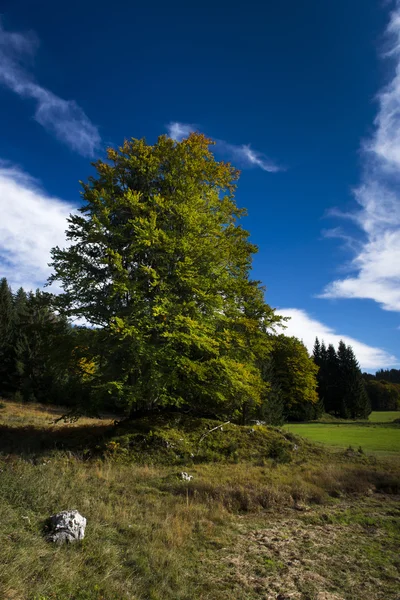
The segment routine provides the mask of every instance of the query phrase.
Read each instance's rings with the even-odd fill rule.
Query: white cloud
[[[0,277],[6,277],[14,290],[22,285],[26,289],[35,289],[43,286],[52,270],[47,266],[50,259],[50,249],[58,244],[63,248],[67,245],[64,233],[67,227],[66,219],[73,210],[73,206],[58,199],[50,197],[43,192],[36,181],[14,166],[9,166],[5,163],[0,162]]]
[[[169,137],[179,142],[184,138],[188,137],[192,132],[197,129],[193,125],[176,122],[172,122],[168,124],[167,129]]]
[[[271,173],[276,172],[284,170],[276,165],[266,157],[260,153],[252,149],[249,145],[235,146],[230,144],[226,144],[227,148],[241,161],[245,164],[247,163],[250,165],[257,166],[263,170]]]
[[[351,276],[333,281],[326,286],[320,297],[327,298],[352,298],[371,299],[379,303],[384,310],[400,311],[400,204],[399,179],[400,157],[400,3],[396,3],[397,8],[391,15],[387,30],[388,42],[387,57],[394,62],[394,74],[388,85],[378,94],[379,108],[375,121],[375,131],[372,137],[363,145],[362,154],[364,164],[362,180],[359,186],[354,192],[354,196],[359,206],[359,210],[353,214],[341,214],[337,211],[335,215],[350,218],[364,231],[365,237],[358,244],[355,256],[348,267],[353,272]]]
[[[233,160],[237,161],[239,166],[243,168],[258,167],[267,172],[277,172],[284,169],[278,166],[271,161],[264,155],[256,150],[252,149],[250,145],[234,145],[224,140],[214,139],[217,151],[227,155]],[[184,138],[188,137],[189,134],[197,129],[194,125],[177,122],[172,122],[167,126],[168,136],[177,141],[180,141]]]
[[[303,310],[292,308],[278,309],[277,313],[290,319],[286,324],[287,328],[283,332],[285,335],[294,336],[301,339],[311,353],[317,336],[321,342],[323,339],[326,345],[333,344],[336,348],[340,340],[343,340],[347,345],[351,345],[359,362],[362,369],[373,371],[380,369],[380,368],[393,367],[400,364],[396,357],[390,354],[383,349],[368,345],[349,336],[337,334],[331,327],[311,317]]]
[[[0,83],[22,97],[36,100],[35,119],[48,131],[75,151],[85,156],[93,156],[101,141],[98,129],[93,125],[84,112],[73,100],[64,100],[45,88],[39,85],[31,76],[25,67],[25,63],[31,61],[38,43],[36,37],[32,34],[24,34],[5,31],[0,20]]]

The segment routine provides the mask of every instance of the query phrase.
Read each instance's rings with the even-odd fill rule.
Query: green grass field
[[[370,415],[368,421],[370,422],[379,423],[383,423],[392,422],[396,419],[400,419],[400,411],[373,411]]]
[[[400,412],[373,412],[370,416],[369,422],[361,422],[311,423],[287,424],[285,429],[312,441],[325,444],[332,447],[345,448],[351,446],[355,449],[362,448],[364,452],[383,455],[387,454],[400,453],[400,426],[395,424],[391,426],[391,422],[395,419],[400,417]]]

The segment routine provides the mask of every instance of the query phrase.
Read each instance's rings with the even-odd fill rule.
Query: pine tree
[[[21,392],[23,384],[21,376],[23,372],[23,365],[21,361],[22,357],[21,351],[25,337],[24,328],[26,324],[26,318],[28,306],[28,298],[27,294],[22,287],[19,288],[14,296],[14,331],[13,340],[15,365],[14,372],[14,390],[18,397],[23,397]]]
[[[7,397],[13,392],[13,382],[15,370],[14,347],[13,343],[14,329],[14,313],[12,292],[6,278],[0,280],[0,395]]]
[[[319,366],[318,379],[318,394],[324,405],[325,411],[340,418],[359,418],[367,416],[370,411],[370,404],[366,393],[364,381],[357,360],[351,347],[347,347],[341,339],[337,352],[331,343],[327,349],[323,341],[321,345],[316,338],[313,355],[315,363]]]
[[[18,379],[18,389],[25,401],[53,402],[60,403],[62,385],[66,383],[68,365],[64,360],[69,327],[65,319],[55,314],[52,308],[50,295],[39,291],[26,295],[23,291],[19,290],[16,297],[18,332],[15,343],[16,355],[16,368]]]
[[[327,384],[327,351],[323,340],[321,344],[317,336],[316,338],[313,350],[313,359],[318,368],[317,377],[317,390],[319,401],[319,412],[323,413],[323,410],[327,410],[326,407]]]
[[[18,329],[21,320],[25,314],[27,306],[27,300],[28,296],[24,289],[21,286],[17,291],[14,296],[14,302],[13,300],[14,305],[15,323]]]
[[[314,362],[318,365],[316,366],[321,366],[321,345],[318,337],[316,337],[313,349],[313,356]]]
[[[339,372],[339,363],[336,351],[333,345],[329,344],[326,354],[326,358],[324,367],[325,385],[325,390],[324,403],[326,412],[338,416],[342,412],[339,405],[340,401],[338,388],[340,375]]]
[[[340,417],[344,418],[365,418],[370,414],[371,409],[369,400],[360,368],[352,348],[348,346],[341,340],[339,343],[337,356],[339,365],[339,391],[338,389]]]

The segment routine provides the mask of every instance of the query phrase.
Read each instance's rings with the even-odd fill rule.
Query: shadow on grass
[[[13,427],[5,425],[0,425],[0,453],[7,454],[16,454],[24,456],[39,456],[53,450],[71,452],[78,455],[82,458],[91,458],[99,449],[115,432],[115,426],[110,424],[98,425],[85,424],[68,427],[36,427],[31,425],[18,427]]]

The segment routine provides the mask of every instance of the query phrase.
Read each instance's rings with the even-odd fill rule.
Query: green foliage
[[[302,342],[296,338],[281,335],[273,337],[273,346],[271,355],[274,371],[274,379],[279,386],[281,395],[284,405],[284,411],[288,418],[298,420],[302,420],[308,416],[314,415],[315,411],[318,406],[317,382],[316,377],[318,369],[314,362],[309,356],[306,348]]]
[[[67,236],[72,244],[66,249],[55,248],[52,253],[54,274],[50,280],[60,280],[65,291],[58,299],[59,308],[68,316],[78,316],[101,329],[103,363],[95,378],[96,395],[129,412],[184,405],[212,414],[231,415],[245,406],[258,406],[265,394],[265,384],[256,365],[257,358],[268,350],[270,343],[267,332],[279,319],[265,302],[259,283],[250,279],[251,259],[256,250],[238,221],[246,212],[236,206],[233,195],[238,174],[231,165],[216,161],[209,149],[211,142],[200,134],[191,134],[188,139],[178,143],[162,135],[153,147],[142,140],[126,141],[119,150],[108,149],[108,162],[99,161],[94,165],[98,174],[83,185],[83,205],[79,214],[70,216]]]
[[[38,291],[26,293],[21,287],[14,295],[4,278],[0,286],[0,393],[5,397],[11,397],[20,402],[35,401],[73,406],[78,404],[85,405],[87,411],[91,411],[89,382],[95,369],[92,359],[88,354],[88,338],[92,339],[98,333],[84,328],[72,328],[64,316],[56,313],[53,306],[53,298],[51,294]]]
[[[54,402],[62,400],[59,395],[66,374],[64,361],[65,357],[66,340],[69,332],[69,326],[65,319],[55,314],[51,305],[51,296],[42,292],[30,293],[24,299],[22,291],[19,290],[16,301],[16,325],[15,344],[17,387],[25,401]]]
[[[285,405],[281,387],[275,373],[273,361],[271,356],[268,356],[259,362],[262,378],[268,385],[265,396],[261,404],[257,408],[255,415],[257,417],[257,421],[261,421],[267,424],[278,426],[283,424],[285,416]]]
[[[365,383],[366,390],[371,404],[372,410],[377,411],[395,411],[400,409],[400,384],[391,383],[385,380],[375,380],[366,380]]]

